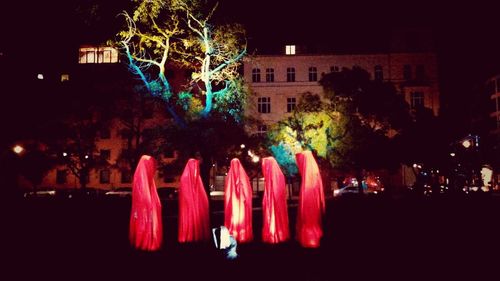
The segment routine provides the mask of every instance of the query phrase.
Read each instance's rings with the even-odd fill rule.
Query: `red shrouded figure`
[[[288,240],[290,235],[289,230],[288,212],[287,208],[286,187],[285,178],[275,158],[271,157],[262,158],[262,168],[265,181],[265,189],[262,204],[263,218],[262,241],[268,243],[279,243]]]
[[[133,181],[132,202],[129,235],[130,241],[133,246],[138,249],[148,251],[153,251],[158,250],[161,246],[163,237],[162,220],[162,208],[154,179],[156,168],[156,161],[151,156],[143,155],[140,159],[135,172]]]
[[[253,241],[252,216],[252,188],[248,177],[244,169],[239,160],[235,158],[231,160],[230,168],[225,181],[225,195],[224,193],[225,217],[224,223],[231,235],[235,238],[238,243],[243,243]]]
[[[297,241],[304,247],[311,248],[316,248],[320,246],[320,240],[323,234],[322,227],[322,216],[325,210],[325,206],[323,186],[318,166],[311,152],[312,151],[305,151],[300,153],[296,154],[296,159],[298,168],[301,175],[301,186],[297,213],[296,236]]]
[[[200,174],[200,168],[199,161],[195,159],[189,159],[180,180],[179,197],[179,221],[178,242],[192,242],[208,240],[210,231],[209,226],[209,209],[208,198],[204,188]]]

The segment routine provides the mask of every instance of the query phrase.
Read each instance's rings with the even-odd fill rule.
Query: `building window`
[[[330,68],[330,72],[339,72],[340,70],[339,66],[331,66]]]
[[[108,169],[104,169],[100,171],[100,183],[110,183],[110,170]]]
[[[286,45],[285,51],[286,55],[295,55],[296,53],[296,49],[295,45]]]
[[[271,102],[270,97],[259,97],[258,100],[258,112],[261,113],[270,113],[271,111]]]
[[[292,98],[287,98],[287,112],[289,113],[293,111],[294,109],[295,111],[296,105],[296,98],[294,97],[290,97]]]
[[[65,184],[67,181],[67,170],[57,170],[56,175],[56,183],[59,184]]]
[[[253,69],[252,70],[252,82],[257,83],[261,81],[261,73],[259,68],[255,68]]]
[[[376,65],[374,68],[374,79],[377,81],[383,81],[383,69],[381,65]]]
[[[109,149],[101,149],[100,151],[100,155],[101,159],[106,160],[110,160],[111,150]]]
[[[403,66],[403,79],[408,81],[412,79],[412,70],[411,65],[407,64]]]
[[[118,54],[118,50],[114,48],[110,47],[80,47],[79,50],[79,64],[84,64],[107,63],[119,63]]]
[[[295,68],[291,67],[287,68],[287,82],[295,82]]]
[[[267,132],[267,125],[258,125],[257,130],[257,134],[261,136],[265,135]]]
[[[491,103],[490,113],[497,112],[498,110],[498,98],[494,98],[493,100],[492,98],[490,105]]]
[[[425,78],[425,72],[424,65],[417,65],[416,67],[415,76],[416,80],[421,81],[423,81]]]
[[[69,74],[61,74],[61,82],[69,81]]]
[[[102,128],[101,130],[100,128],[99,135],[101,139],[110,139],[111,135],[111,132],[109,128]]]
[[[274,82],[274,69],[272,68],[267,68],[266,71],[266,82]]]
[[[315,67],[309,67],[309,81],[317,81],[317,68]]]
[[[174,177],[170,175],[165,175],[163,178],[163,182],[166,183],[174,183],[175,181],[175,177]]]
[[[132,174],[130,170],[125,169],[121,171],[121,183],[131,183],[132,181]]]
[[[163,152],[163,156],[166,158],[174,158],[175,155],[174,150],[174,149],[170,147],[166,147],[168,148],[165,148]]]
[[[410,99],[411,103],[411,108],[414,109],[418,108],[419,107],[423,107],[424,105],[424,96],[423,92],[412,92],[411,95]]]
[[[487,82],[486,87],[486,92],[488,96],[491,96],[495,94],[495,82],[493,80],[489,80],[491,81]]]

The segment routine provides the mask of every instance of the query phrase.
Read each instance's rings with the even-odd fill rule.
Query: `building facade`
[[[309,92],[322,96],[323,88],[318,82],[325,73],[340,71],[344,68],[360,67],[369,72],[372,78],[394,83],[398,91],[405,96],[405,99],[412,108],[422,105],[432,110],[435,115],[439,115],[440,103],[440,90],[438,76],[438,67],[436,54],[432,52],[361,54],[332,54],[328,55],[318,54],[297,54],[295,46],[291,45],[285,47],[283,55],[258,55],[246,60],[244,64],[244,78],[251,90],[255,95],[255,101],[248,109],[248,115],[257,116],[263,124],[254,129],[260,133],[264,132],[267,126],[285,118],[292,112],[299,100],[302,93]]]

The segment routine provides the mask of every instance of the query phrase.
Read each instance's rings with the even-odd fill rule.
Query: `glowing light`
[[[85,155],[85,159],[88,159],[89,157],[89,155]]]
[[[69,155],[65,152],[62,153],[63,157],[65,157]]]
[[[419,166],[417,164],[413,164],[413,168],[417,168]]]
[[[296,53],[295,48],[296,50],[295,45],[286,45],[286,55],[295,55]]]
[[[470,140],[464,140],[462,143],[462,144],[465,148],[469,148],[471,145],[472,144]]]
[[[69,81],[69,74],[61,74],[61,82],[68,81]]]
[[[453,153],[450,153],[451,158],[452,157],[455,157],[456,154],[452,152]]]
[[[241,144],[240,147],[242,149],[246,148],[245,147],[245,144]]]
[[[260,157],[255,155],[253,156],[252,157],[252,161],[255,163],[259,162],[260,158]]]
[[[17,154],[21,154],[24,150],[24,149],[21,145],[17,145],[13,147],[13,151]]]
[[[42,80],[44,79],[43,73],[42,75],[41,73],[37,75],[37,79]]]

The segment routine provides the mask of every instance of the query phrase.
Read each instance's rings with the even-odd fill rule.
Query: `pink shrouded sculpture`
[[[320,240],[323,234],[322,225],[322,216],[325,211],[325,203],[322,179],[316,162],[310,150],[296,154],[297,165],[301,176],[301,185],[297,212],[296,235],[296,239],[303,247],[312,248],[316,248],[320,246]]]
[[[285,178],[275,158],[271,157],[262,158],[262,169],[265,181],[265,189],[262,204],[263,222],[262,237],[262,241],[268,243],[279,243],[288,240],[290,235],[289,230],[288,212],[287,208],[286,189],[286,185]]]
[[[224,207],[225,205],[224,224],[228,229],[230,234],[235,238],[238,243],[243,243],[253,241],[252,214],[252,188],[250,184],[249,178],[239,160],[235,158],[231,160],[230,168],[225,181]]]
[[[210,235],[209,216],[209,209],[208,198],[201,179],[200,172],[200,165],[198,160],[194,159],[189,159],[186,165],[180,180],[179,197],[179,218],[178,241],[181,242],[193,242],[209,240]]]
[[[162,219],[162,208],[154,179],[156,168],[156,161],[151,156],[143,155],[140,159],[134,174],[132,196],[132,203],[129,232],[129,238],[132,246],[138,249],[148,251],[153,251],[157,250],[161,247],[163,238]]]

